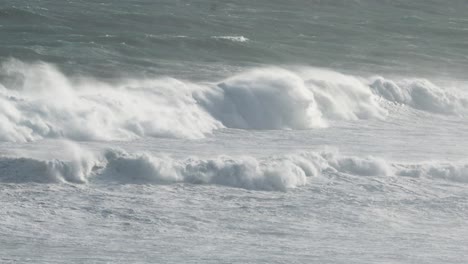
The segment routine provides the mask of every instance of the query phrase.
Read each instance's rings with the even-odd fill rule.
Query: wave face
[[[74,140],[127,140],[146,136],[196,139],[201,138],[219,128],[261,129],[310,129],[328,126],[330,120],[384,119],[389,112],[379,102],[381,98],[391,102],[407,105],[415,109],[440,114],[464,115],[468,106],[468,100],[465,95],[440,88],[425,80],[395,82],[381,78],[368,79],[342,74],[328,70],[309,68],[297,69],[293,71],[279,68],[264,68],[244,72],[217,83],[196,83],[168,78],[133,80],[122,80],[113,84],[91,79],[75,80],[67,77],[53,66],[45,63],[27,64],[14,60],[2,65],[0,75],[0,141],[25,142],[45,138],[66,138]]]
[[[195,157],[180,159],[146,153],[128,153],[122,150],[108,150],[102,153],[94,154],[72,146],[72,155],[64,160],[40,160],[29,158],[22,158],[6,157],[0,158],[0,181],[4,183],[72,183],[115,184],[168,184],[181,183],[224,186],[254,190],[282,191],[303,186],[315,177],[325,176],[342,175],[374,177],[378,176],[426,178],[468,183],[468,163],[449,163],[435,162],[415,164],[392,163],[376,157],[365,157],[345,156],[335,152],[307,152],[296,154],[258,158],[249,156],[239,157],[221,156],[203,159]]]

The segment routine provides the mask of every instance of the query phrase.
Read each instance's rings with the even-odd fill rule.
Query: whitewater
[[[468,261],[468,81],[465,74],[468,67],[466,1],[290,1],[143,1],[70,1],[40,0],[32,4],[22,0],[0,2],[0,224],[0,263],[463,263]]]

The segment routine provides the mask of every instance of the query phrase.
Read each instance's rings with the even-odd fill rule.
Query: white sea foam
[[[465,115],[468,108],[468,97],[460,91],[444,89],[424,79],[404,80],[396,82],[379,77],[377,77],[370,86],[375,93],[392,102],[408,105],[416,109],[434,113],[445,114]]]
[[[227,40],[235,42],[245,42],[249,41],[249,39],[243,36],[213,36],[212,38],[214,39]]]
[[[219,185],[254,190],[283,191],[305,185],[315,177],[339,174],[343,175],[371,177],[397,176],[412,177],[421,177],[459,182],[468,182],[468,163],[451,163],[435,162],[416,164],[403,164],[389,162],[379,158],[369,157],[344,156],[336,152],[307,152],[295,154],[257,158],[249,156],[219,156],[211,158],[203,158],[193,157],[177,159],[168,156],[145,153],[129,153],[122,150],[111,150],[95,154],[72,145],[68,144],[62,160],[42,160],[24,157],[0,157],[0,181],[7,183],[27,183],[31,182],[42,183],[70,183],[157,184],[166,184],[181,183]]]
[[[304,80],[294,73],[281,69],[261,69],[244,73],[224,81],[217,85],[214,89],[200,97],[199,100],[204,107],[215,117],[228,127],[247,129],[302,129],[325,126],[325,121],[322,117],[321,113],[317,108],[313,92],[305,85]]]
[[[157,157],[142,153],[138,154],[130,154],[123,152],[110,151],[106,153],[107,166],[101,173],[103,178],[109,181],[113,181],[127,183],[144,183],[165,184],[182,182],[196,184],[213,184],[257,190],[287,190],[285,189],[305,185],[307,181],[307,176],[305,172],[293,162],[286,160],[275,160],[263,161],[248,157],[233,158],[223,156],[211,159],[205,159],[191,158],[183,160],[176,160],[166,157]]]
[[[366,79],[349,75],[343,74],[329,70],[310,68],[303,68],[298,71],[298,73],[304,81],[309,90],[314,94],[320,110],[327,119],[334,119],[353,120],[375,118],[383,118],[387,115],[387,111],[381,106],[380,106],[376,97],[370,90]]]
[[[219,83],[216,88],[204,94],[199,100],[204,107],[215,117],[228,127],[247,129],[307,129],[327,126],[327,120],[353,120],[375,118],[384,118],[388,112],[378,104],[378,98],[369,88],[364,79],[338,73],[329,70],[308,68],[294,71],[278,68],[264,68],[245,72]]]
[[[468,97],[438,87],[427,81],[405,81],[395,82],[381,78],[370,80],[321,69],[306,68],[291,70],[279,68],[265,68],[248,71],[215,83],[196,83],[168,78],[121,80],[110,83],[89,79],[75,80],[67,77],[52,65],[44,63],[28,64],[13,60],[3,64],[0,70],[0,141],[25,142],[45,138],[65,138],[75,140],[127,140],[145,136],[185,138],[192,139],[202,138],[219,128],[264,129],[309,129],[326,127],[330,120],[352,120],[376,118],[384,119],[388,112],[379,102],[379,98],[410,106],[416,109],[437,113],[463,115],[468,107]]]
[[[175,159],[168,157],[151,155],[147,153],[130,154],[120,150],[110,150],[104,155],[107,162],[105,168],[98,174],[102,176],[96,178],[121,183],[147,183],[164,184],[182,182],[196,184],[214,184],[256,190],[285,190],[305,185],[310,177],[316,177],[322,174],[338,173],[361,176],[380,176],[393,175],[393,168],[382,159],[370,157],[361,158],[343,156],[336,152],[315,152],[258,158],[248,156],[238,157],[220,156],[215,158],[203,159],[195,157],[184,159]]]
[[[51,65],[42,63],[30,65],[16,61],[3,65],[3,86],[0,90],[0,140],[15,141],[29,141],[41,138],[52,137],[61,137],[79,140],[102,140],[129,139],[141,136],[154,136],[196,138],[200,138],[215,129],[222,127],[221,123],[214,118],[196,103],[192,95],[194,89],[204,90],[175,79],[167,78],[148,80],[127,80],[113,85],[87,79],[77,82],[71,81]]]
[[[422,163],[424,164],[408,165],[398,165],[395,167],[399,167],[399,172],[398,170],[397,175],[401,176],[416,177],[426,177],[436,179],[443,179],[457,182],[468,183],[468,164],[464,164],[460,163],[456,164],[452,163]]]

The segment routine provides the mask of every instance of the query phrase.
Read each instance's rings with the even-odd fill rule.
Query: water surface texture
[[[465,263],[468,259],[468,80],[468,2],[464,0],[393,0],[299,0],[283,1],[145,0],[109,1],[8,0],[0,2],[0,227],[0,263]]]

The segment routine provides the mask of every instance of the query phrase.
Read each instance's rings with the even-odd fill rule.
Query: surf
[[[76,78],[67,76],[53,65],[44,62],[28,63],[17,60],[11,60],[1,65],[0,75],[0,140],[12,142],[28,142],[48,138],[61,138],[83,141],[130,140],[143,137],[159,137],[197,139],[204,138],[219,129],[232,128],[251,130],[283,130],[318,129],[329,127],[332,122],[342,120],[352,121],[374,119],[384,119],[390,114],[384,101],[433,114],[466,116],[468,105],[467,95],[458,90],[441,88],[425,79],[412,79],[392,80],[381,77],[363,77],[344,74],[331,70],[308,67],[294,67],[289,68],[267,67],[247,70],[220,81],[197,82],[166,77],[135,79],[119,79],[108,82],[87,77]]]

